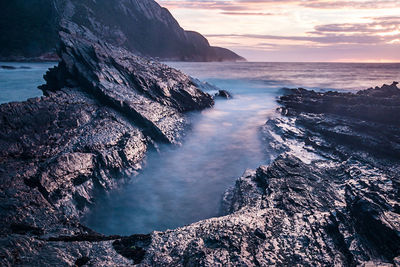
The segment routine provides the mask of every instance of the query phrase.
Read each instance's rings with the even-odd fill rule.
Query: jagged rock
[[[357,110],[362,102],[357,95],[344,93],[318,93],[300,89],[293,91],[291,95],[281,97],[280,101],[283,106],[280,110],[283,115],[271,120],[263,127],[266,142],[281,155],[269,166],[262,166],[254,171],[248,170],[223,197],[222,210],[224,217],[210,219],[170,231],[152,233],[152,241],[142,262],[145,266],[158,265],[189,265],[212,266],[216,264],[238,266],[392,266],[397,263],[400,252],[400,220],[399,133],[396,120],[379,122],[379,117],[370,116],[368,121],[355,118],[351,110]],[[375,99],[378,93],[370,91],[362,100],[370,103],[385,102],[396,103],[397,92],[393,86],[383,88],[391,94],[384,93],[384,99]],[[376,105],[376,114],[383,114],[388,111],[387,106]],[[341,110],[320,103],[333,103],[332,97]]]
[[[135,120],[135,122],[143,128],[146,134],[157,140],[168,142],[176,142],[186,122],[181,112],[202,109],[214,105],[211,96],[199,90],[188,76],[165,65],[140,58],[121,48],[116,48],[102,42],[82,28],[68,22],[60,34],[62,41],[59,50],[60,57],[64,60],[58,66],[50,71],[45,77],[48,82],[47,86],[42,87],[45,94],[64,85],[63,81],[72,85],[76,83],[85,84],[84,89],[95,96],[103,102],[124,113]]]
[[[16,67],[7,65],[1,65],[0,68],[3,69],[8,70],[12,70],[16,69]]]
[[[0,266],[68,266],[84,264],[102,266],[129,265],[132,260],[121,256],[113,243],[124,242],[123,237],[104,237],[81,225],[78,219],[93,202],[96,195],[117,187],[122,182],[140,170],[146,151],[158,141],[177,142],[188,122],[183,112],[202,109],[213,105],[212,97],[198,89],[187,75],[161,64],[149,61],[133,55],[127,51],[100,41],[86,29],[67,22],[63,30],[59,52],[61,62],[46,75],[47,84],[41,87],[46,96],[18,103],[0,104],[0,227]]]
[[[210,46],[206,38],[196,32],[184,31],[166,8],[162,8],[155,0],[108,0],[87,1],[73,0],[15,0],[0,2],[0,25],[2,25],[2,35],[0,35],[0,57],[3,61],[10,60],[57,60],[55,47],[59,40],[58,33],[61,21],[66,20],[87,28],[100,39],[119,47],[123,47],[130,51],[142,56],[147,56],[164,60],[187,61],[235,61],[244,59],[228,49]]]
[[[152,234],[152,242],[148,249],[143,262],[145,266],[158,265],[181,266],[193,264],[210,267],[216,263],[223,265],[270,266],[291,266],[295,265],[308,266],[352,266],[375,259],[389,264],[400,250],[399,234],[400,228],[398,222],[400,215],[394,211],[399,202],[394,194],[398,189],[389,185],[379,190],[375,189],[375,184],[390,184],[395,177],[387,176],[352,176],[352,172],[347,172],[347,168],[355,168],[352,162],[339,163],[326,167],[323,161],[311,164],[307,164],[292,156],[280,156],[270,167],[263,166],[254,172],[247,172],[238,181],[231,195],[229,205],[231,214],[223,217],[210,219],[171,231]],[[360,187],[375,193],[375,197],[364,194],[360,195]],[[374,229],[373,233],[365,229]],[[358,196],[349,198],[353,194]],[[363,184],[368,180],[368,185]]]
[[[124,266],[134,264],[145,266],[376,266],[398,266],[400,254],[400,210],[399,119],[393,115],[398,110],[399,96],[396,84],[352,94],[331,92],[321,93],[298,89],[280,98],[280,115],[268,121],[262,130],[267,146],[280,155],[271,165],[248,171],[223,195],[222,217],[208,219],[173,230],[129,237],[103,236],[80,224],[79,216],[93,200],[96,192],[115,188],[118,183],[116,179],[139,170],[147,149],[156,141],[177,142],[181,131],[186,122],[183,112],[212,106],[212,97],[198,90],[190,78],[161,64],[139,58],[126,51],[100,41],[86,29],[67,22],[63,30],[59,65],[46,75],[47,85],[42,87],[46,97],[31,99],[25,102],[0,105],[0,215],[0,265],[5,266],[70,266],[77,265],[108,266]]]
[[[360,91],[356,94],[348,93],[331,92],[322,93],[300,89],[293,89],[292,93],[281,97],[280,102],[285,105],[288,112],[292,111],[299,111],[311,113],[322,113],[333,114],[370,121],[395,125],[400,126],[400,119],[392,114],[400,114],[400,90],[395,82],[391,85],[384,85],[380,88],[371,89]]]
[[[215,97],[219,97],[223,98],[228,99],[232,98],[232,96],[228,91],[224,90],[218,90],[218,93],[215,94]]]
[[[1,69],[10,70],[14,70],[18,68],[21,69],[31,69],[30,67],[26,66],[22,66],[18,67],[7,65],[1,65],[0,67]]]

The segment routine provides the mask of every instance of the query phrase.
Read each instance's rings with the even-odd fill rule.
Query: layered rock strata
[[[62,29],[59,50],[60,64],[46,74],[47,84],[41,87],[46,96],[19,103],[8,103],[0,106],[0,189],[1,206],[0,261],[2,266],[64,266],[83,265],[89,262],[94,265],[125,265],[133,262],[127,258],[118,253],[118,242],[125,240],[118,236],[106,237],[96,233],[79,223],[79,218],[93,202],[96,195],[116,187],[141,169],[147,150],[155,147],[158,142],[178,143],[188,122],[184,112],[203,109],[213,105],[212,97],[198,89],[188,76],[167,66],[138,57],[125,50],[100,41],[89,30],[67,22]]]
[[[223,195],[222,216],[205,220],[173,230],[121,237],[101,235],[79,223],[79,217],[95,199],[96,194],[108,191],[140,169],[147,151],[161,142],[178,143],[187,122],[184,112],[208,107],[213,104],[212,97],[196,88],[200,83],[173,69],[135,56],[125,50],[100,41],[86,29],[67,22],[63,28],[59,50],[60,64],[46,74],[47,84],[41,87],[46,96],[18,103],[0,105],[0,196],[1,200],[0,264],[6,266],[126,266],[136,264],[144,266],[353,266],[398,266],[400,261],[400,197],[399,164],[400,134],[398,116],[400,91],[395,84],[362,91],[356,94],[332,92],[322,93],[300,89],[290,90],[279,99],[279,114],[262,127],[267,153],[278,155],[271,165],[248,171]]]
[[[400,92],[395,83],[389,86],[361,91],[356,94],[332,92],[321,93],[300,89],[292,90],[280,98],[280,115],[268,121],[262,129],[269,154],[274,151],[278,156],[270,166],[262,166],[256,170],[248,170],[224,196],[222,209],[225,216],[206,220],[171,231],[153,233],[142,263],[146,265],[214,266],[219,264],[225,266],[398,266],[400,258],[400,211],[399,148],[400,141],[399,118],[393,116],[400,105]]]

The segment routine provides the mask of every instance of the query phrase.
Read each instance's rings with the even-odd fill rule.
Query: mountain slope
[[[161,7],[153,0],[96,0],[90,1],[68,0],[17,0],[13,1],[0,1],[0,29],[2,33],[0,37],[0,59],[12,59],[16,60],[30,58],[45,59],[55,54],[55,47],[58,41],[58,33],[61,20],[67,20],[86,27],[98,37],[111,44],[123,47],[139,55],[166,60],[199,61],[227,61],[244,60],[239,56],[230,50],[210,46],[207,40],[201,34],[183,30],[167,9]]]

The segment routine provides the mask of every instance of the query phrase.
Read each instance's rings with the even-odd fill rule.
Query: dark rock
[[[8,70],[13,70],[17,68],[13,66],[4,65],[1,65],[0,68]]]
[[[1,65],[0,68],[3,69],[10,70],[14,70],[19,68],[20,69],[31,69],[31,67],[25,66],[18,67],[6,65]]]
[[[275,150],[277,154],[282,153],[270,166],[262,166],[255,171],[247,170],[234,186],[225,193],[223,200],[223,212],[226,216],[206,220],[171,231],[152,234],[152,241],[142,262],[149,265],[184,265],[187,259],[192,258],[206,266],[211,266],[217,262],[223,265],[258,266],[391,266],[398,261],[400,253],[400,214],[397,209],[400,203],[399,158],[399,137],[398,119],[380,121],[378,114],[390,115],[387,111],[396,109],[397,90],[394,85],[377,89],[385,93],[371,92],[355,94],[330,92],[318,93],[301,89],[294,90],[291,95],[281,97],[281,116],[270,120],[262,129],[270,151]],[[366,117],[350,112],[360,109],[363,101],[375,104],[376,113]],[[333,102],[340,106],[341,110],[335,108]],[[383,103],[391,103],[389,107]]]
[[[187,75],[161,64],[149,61],[133,55],[129,52],[100,41],[88,31],[68,22],[63,29],[59,52],[61,62],[46,75],[47,84],[41,87],[46,96],[19,103],[0,104],[0,266],[57,266],[83,264],[89,257],[91,266],[127,266],[133,261],[119,254],[113,245],[113,241],[123,238],[118,236],[103,236],[79,224],[80,216],[86,212],[98,194],[103,193],[120,185],[140,170],[147,150],[157,141],[177,143],[188,123],[184,112],[206,108],[213,104],[212,97],[198,89]],[[130,254],[134,260],[139,259],[143,253],[136,250]]]
[[[265,240],[266,239],[266,235],[258,228],[257,228],[254,233],[255,235],[256,236],[261,239]]]
[[[127,258],[132,259],[134,264],[138,264],[141,263],[145,255],[147,249],[151,242],[151,236],[149,235],[134,235],[129,237],[128,237],[117,240],[113,242],[113,245],[116,251],[120,254]]]
[[[223,216],[205,220],[173,230],[129,237],[101,235],[80,224],[79,217],[94,200],[96,194],[114,188],[130,175],[139,170],[147,150],[155,141],[177,142],[187,122],[184,112],[209,107],[213,104],[211,96],[200,91],[191,78],[164,65],[139,58],[126,51],[101,41],[88,30],[66,22],[61,35],[59,54],[62,61],[46,75],[47,84],[41,87],[46,96],[21,103],[12,103],[0,105],[0,233],[0,264],[6,266],[60,266],[64,265],[123,266],[138,264],[145,266],[273,266],[388,266],[398,264],[400,255],[400,167],[399,163],[400,141],[399,119],[394,115],[398,111],[399,95],[396,84],[360,92],[356,94],[332,92],[320,93],[299,88],[280,98],[280,116],[269,120],[262,130],[267,146],[279,156],[269,165],[246,171],[226,193],[223,198]]]
[[[223,98],[228,99],[232,98],[232,96],[228,91],[224,90],[219,90],[218,93],[215,94],[215,97],[219,97]]]
[[[136,123],[144,129],[145,133],[154,139],[169,142],[177,142],[179,131],[185,126],[185,119],[179,114],[182,112],[202,109],[214,105],[211,96],[197,89],[189,77],[178,71],[159,63],[149,61],[133,55],[125,50],[113,47],[100,41],[93,35],[69,22],[61,33],[62,44],[59,49],[59,55],[63,60],[58,67],[51,70],[44,78],[48,81],[48,85],[41,87],[45,95],[50,93],[50,91],[63,86],[65,82],[72,84],[85,84],[84,89],[105,104],[110,106],[134,119]]]
[[[127,1],[105,0],[91,1],[69,0],[15,0],[0,2],[0,25],[2,25],[2,34],[0,38],[0,59],[17,60],[57,60],[55,49],[59,40],[58,33],[61,21],[66,20],[85,27],[95,34],[98,38],[116,46],[123,47],[136,54],[166,60],[193,61],[235,61],[244,59],[233,52],[223,48],[209,46],[208,40],[198,33],[183,30],[167,9],[161,7],[153,0],[131,0]]]
[[[75,265],[79,267],[82,266],[86,265],[90,260],[90,258],[88,257],[82,257],[78,258],[75,262]]]
[[[216,91],[220,90],[219,88],[212,84],[204,81],[201,81],[198,79],[191,77],[192,82],[196,85],[194,86],[196,86],[204,91],[208,92],[209,91]]]
[[[12,223],[10,226],[12,233],[23,234],[31,233],[35,235],[43,235],[44,233],[43,229],[26,224],[22,223]]]
[[[400,119],[392,114],[400,114],[400,90],[397,86],[396,81],[391,85],[384,85],[380,88],[370,89],[358,92],[358,94],[333,92],[320,93],[303,89],[293,89],[292,93],[281,97],[279,102],[283,104],[288,111],[298,111],[318,114],[323,113],[332,114],[381,123],[391,124],[400,126]]]

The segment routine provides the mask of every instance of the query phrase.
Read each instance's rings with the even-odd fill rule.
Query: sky
[[[289,62],[400,62],[400,0],[278,0],[155,0],[162,6],[168,9],[184,29],[198,31],[208,39],[211,45],[229,48],[250,61]]]

